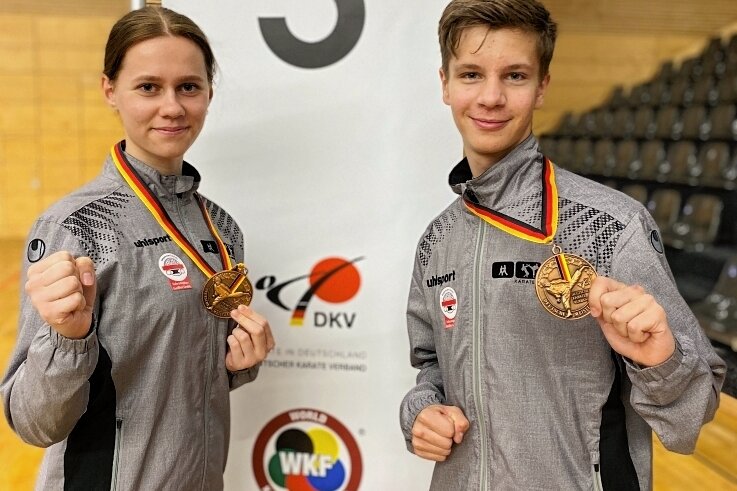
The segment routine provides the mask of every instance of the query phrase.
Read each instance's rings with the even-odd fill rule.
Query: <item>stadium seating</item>
[[[670,265],[681,293],[692,306],[708,336],[737,350],[737,195],[737,43],[737,34],[726,41],[716,37],[707,43],[702,52],[678,63],[666,62],[661,65],[652,79],[634,85],[628,90],[622,86],[615,87],[605,103],[586,112],[565,114],[554,131],[539,138],[543,151],[558,165],[620,190],[646,206],[661,231]]]

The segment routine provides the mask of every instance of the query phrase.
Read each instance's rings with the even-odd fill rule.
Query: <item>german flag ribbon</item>
[[[172,220],[155,194],[151,192],[135,169],[131,165],[124,154],[125,142],[124,140],[112,146],[111,153],[112,161],[121,175],[162,228],[204,274],[209,279],[217,273],[207,262],[197,250],[179,230]],[[217,244],[224,269],[229,271],[233,267],[226,248],[217,231],[208,213],[200,196],[195,193],[194,197],[197,202],[209,229]]]
[[[571,280],[571,276],[567,261],[564,254],[560,253],[554,255],[562,280],[563,279],[570,284]]]
[[[466,189],[463,195],[463,203],[469,211],[485,222],[514,236],[531,242],[545,244],[552,242],[557,230],[558,218],[558,196],[553,165],[549,158],[544,158],[542,174],[542,207],[541,226],[537,228],[504,214],[481,205],[470,190]]]

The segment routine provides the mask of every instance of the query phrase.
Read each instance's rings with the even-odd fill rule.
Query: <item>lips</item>
[[[153,129],[161,134],[170,135],[175,135],[180,134],[187,130],[188,127],[157,127]]]
[[[486,130],[499,130],[503,128],[507,125],[511,119],[503,118],[484,118],[470,117],[470,118],[478,128]]]

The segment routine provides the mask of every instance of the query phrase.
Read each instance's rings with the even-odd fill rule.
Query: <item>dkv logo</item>
[[[353,436],[343,424],[333,417],[319,410],[303,408],[285,412],[277,416],[267,423],[256,438],[252,456],[252,464],[256,481],[261,491],[357,491],[362,473],[362,461],[360,451]]]
[[[272,275],[262,277],[256,282],[255,287],[260,290],[266,290],[266,296],[271,303],[285,310],[292,312],[290,325],[297,327],[302,327],[311,301],[315,297],[329,304],[337,304],[346,302],[354,298],[360,289],[361,283],[360,273],[355,264],[365,258],[361,257],[350,260],[337,257],[329,257],[321,260],[311,268],[310,272],[278,283],[276,277]],[[314,311],[312,315],[314,327],[351,328],[355,322],[356,312]],[[307,287],[299,298],[294,307],[289,307],[282,299],[283,292],[287,287],[298,284],[304,280],[307,282]]]

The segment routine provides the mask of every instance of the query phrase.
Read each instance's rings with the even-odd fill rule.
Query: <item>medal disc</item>
[[[582,318],[590,313],[588,298],[590,287],[597,275],[595,269],[584,259],[573,254],[558,253],[541,264],[537,272],[535,280],[536,293],[542,305],[550,314],[561,319],[573,320]]]
[[[202,298],[206,309],[219,318],[229,318],[232,310],[237,308],[241,304],[246,305],[250,305],[253,294],[253,289],[251,284],[247,277],[247,270],[243,264],[239,263],[233,269],[220,272],[212,276],[206,283],[203,289]]]

